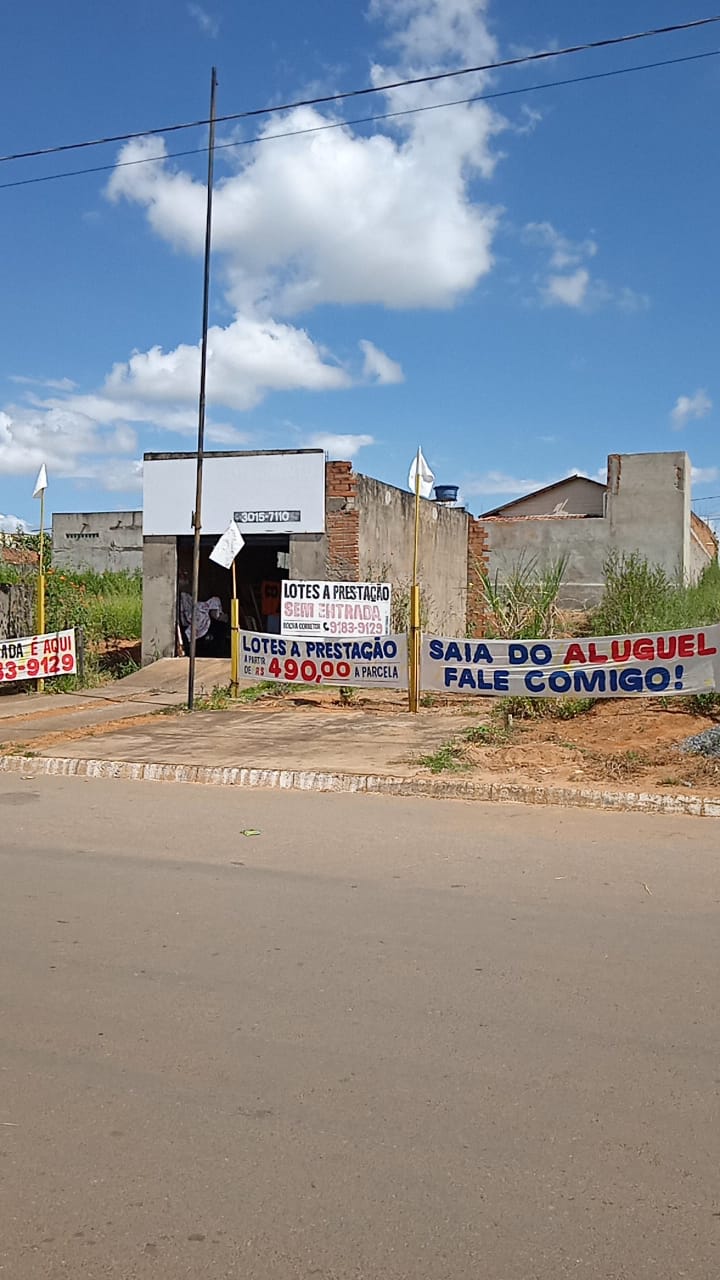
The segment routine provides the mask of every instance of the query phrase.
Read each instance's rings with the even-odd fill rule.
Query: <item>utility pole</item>
[[[206,221],[204,264],[203,307],[198,420],[196,485],[195,505],[193,515],[193,532],[192,597],[188,683],[188,710],[193,711],[197,638],[197,608],[199,592],[199,577],[204,444],[206,400],[207,346],[208,334],[213,192],[217,74],[213,66],[211,76]]]

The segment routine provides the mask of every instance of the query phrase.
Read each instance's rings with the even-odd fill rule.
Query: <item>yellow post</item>
[[[420,681],[420,590],[418,580],[419,556],[420,498],[420,449],[416,461],[413,571],[410,598],[410,639],[409,662],[409,711],[416,714],[419,709]]]
[[[44,498],[45,492],[44,487],[40,493],[40,527],[39,550],[39,568],[37,590],[37,632],[42,635],[45,631],[45,583],[44,560]],[[37,692],[44,692],[44,681],[41,677],[37,682]]]
[[[232,565],[232,595],[230,611],[231,639],[231,697],[237,698],[239,689],[239,604],[237,596],[236,569],[234,559]]]

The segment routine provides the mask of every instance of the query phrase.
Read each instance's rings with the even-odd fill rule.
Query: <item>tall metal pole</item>
[[[198,420],[196,490],[193,524],[194,533],[192,575],[192,598],[188,684],[188,710],[193,711],[197,638],[196,629],[196,618],[199,590],[199,577],[205,420],[208,327],[212,228],[212,215],[217,77],[216,68],[212,67],[211,77],[206,222],[204,266],[203,308]]]
[[[421,468],[420,467],[421,451],[419,447],[416,460],[414,520],[414,536],[412,581],[410,597],[409,711],[413,713],[419,712],[420,676],[420,634],[421,620],[420,591],[418,578],[419,562],[420,497]]]
[[[39,568],[37,590],[37,626],[38,634],[44,634],[45,628],[46,581],[45,576],[44,543],[44,519],[45,487],[40,492],[40,528],[39,551]],[[45,683],[43,679],[38,679],[36,686],[37,693],[44,691]]]

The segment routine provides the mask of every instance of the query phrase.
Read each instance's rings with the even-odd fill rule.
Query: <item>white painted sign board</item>
[[[384,636],[390,634],[392,589],[391,584],[366,582],[358,583],[314,581],[284,580],[282,586],[281,617],[281,635],[307,638]]]
[[[203,470],[202,534],[219,536],[234,519],[244,534],[324,533],[325,528],[325,456],[323,450],[301,450],[292,452],[247,453],[234,455],[205,455]],[[143,536],[192,535],[192,515],[195,503],[196,461],[194,455],[152,456],[145,457],[143,471]]]

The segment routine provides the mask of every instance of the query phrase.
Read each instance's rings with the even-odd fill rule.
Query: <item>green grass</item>
[[[720,714],[720,692],[693,693],[682,700],[683,707],[692,714],[717,718]]]
[[[538,720],[545,719],[565,721],[589,714],[597,703],[594,698],[533,698],[516,695],[512,695],[498,700],[493,709],[493,715],[507,724],[508,720]]]
[[[434,773],[438,773],[446,771],[458,771],[468,767],[462,758],[462,747],[459,743],[452,741],[441,745],[434,753],[424,755],[419,758],[419,763]]]
[[[605,589],[601,604],[591,617],[591,633],[595,635],[623,635],[701,627],[720,622],[720,567],[716,561],[708,566],[696,584],[685,586],[673,579],[661,566],[652,564],[637,553],[622,555],[615,553],[609,557],[604,567]]]
[[[475,745],[496,746],[506,745],[513,740],[513,732],[510,726],[494,724],[482,724],[466,730],[463,736],[465,742]]]
[[[108,595],[89,596],[87,604],[87,626],[90,637],[102,638],[106,642],[117,640],[133,640],[140,639],[142,632],[142,596],[137,594],[116,592]]]

